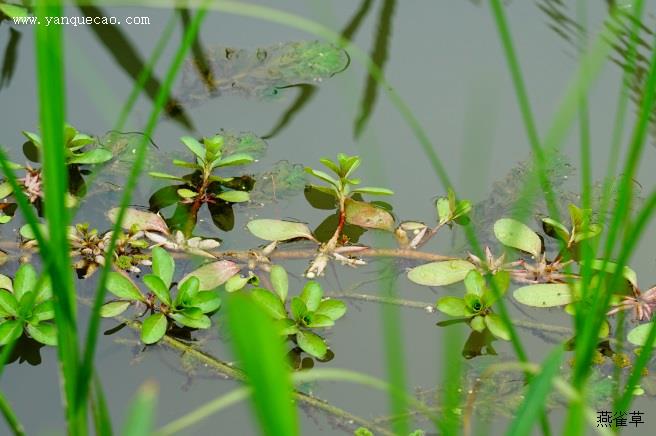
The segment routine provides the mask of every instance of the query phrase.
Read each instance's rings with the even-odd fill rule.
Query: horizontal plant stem
[[[356,300],[378,303],[389,304],[410,308],[419,309],[431,313],[435,310],[434,305],[426,302],[417,301],[404,299],[392,298],[382,296],[363,293],[337,292],[330,292],[325,295],[329,297]],[[534,330],[539,330],[550,333],[566,335],[574,334],[571,328],[553,325],[513,319],[512,322],[517,327]]]

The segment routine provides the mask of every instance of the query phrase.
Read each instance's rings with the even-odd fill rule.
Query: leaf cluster
[[[489,278],[495,283],[490,289],[484,276],[476,270],[471,270],[464,279],[466,290],[463,298],[448,296],[441,297],[436,304],[437,309],[448,315],[465,319],[471,328],[479,333],[487,329],[496,337],[506,340],[510,340],[510,334],[499,316],[494,313],[492,309],[493,304],[504,295],[508,288],[510,281],[510,275],[504,271],[498,272]],[[496,289],[497,293],[492,290]]]
[[[323,290],[319,283],[312,281],[307,282],[299,296],[288,299],[288,290],[289,286],[287,273],[282,266],[274,265],[271,269],[270,278],[273,289],[256,288],[251,291],[251,295],[256,302],[261,305],[278,324],[280,329],[280,334],[290,336],[303,351],[318,359],[324,358],[329,350],[325,339],[313,330],[331,327],[346,313],[347,307],[341,300],[323,297]],[[289,312],[286,306],[288,302]]]
[[[142,322],[141,339],[146,344],[152,344],[158,342],[174,324],[194,329],[208,329],[211,325],[211,321],[208,315],[217,311],[221,305],[221,300],[215,291],[201,289],[201,282],[196,276],[189,276],[177,285],[177,292],[174,298],[171,292],[175,270],[175,262],[172,256],[164,249],[156,246],[152,251],[152,273],[144,276],[142,280],[148,291],[145,295],[134,282],[126,275],[116,272],[110,273],[107,283],[107,290],[118,298],[104,304],[101,309],[101,317],[114,317],[122,314],[131,305],[137,305],[146,309],[140,316],[149,314]]]
[[[39,279],[36,271],[32,265],[23,263],[18,269],[13,280],[4,275],[0,275],[0,345],[5,345],[21,337],[24,333],[41,343],[47,345],[57,345],[56,325],[52,321],[55,316],[53,302],[53,296],[50,281],[45,278]]]

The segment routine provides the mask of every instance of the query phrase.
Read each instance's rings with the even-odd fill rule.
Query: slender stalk
[[[0,413],[2,413],[8,426],[14,435],[19,436],[25,436],[25,431],[22,425],[15,414],[12,408],[6,399],[3,393],[0,391]]]
[[[92,365],[96,346],[100,320],[100,308],[103,303],[106,291],[105,284],[113,261],[112,257],[120,230],[120,225],[123,219],[146,156],[147,148],[147,138],[151,135],[155,128],[161,112],[167,99],[174,80],[181,66],[185,56],[193,42],[206,13],[206,9],[201,8],[196,14],[182,41],[180,46],[173,59],[156,100],[155,104],[145,128],[145,133],[137,149],[134,164],[124,188],[119,211],[113,231],[105,260],[105,264],[101,271],[95,298],[87,331],[85,352],[79,380],[77,396],[81,399],[87,398]]]

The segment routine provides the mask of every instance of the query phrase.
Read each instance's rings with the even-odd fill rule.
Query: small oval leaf
[[[418,266],[412,269],[408,273],[408,278],[413,282],[421,285],[432,286],[443,286],[458,282],[463,280],[471,270],[475,269],[475,266],[469,262],[462,260],[450,260],[446,261],[434,262]]]
[[[127,208],[121,224],[122,229],[130,230],[134,225],[138,229],[144,231],[150,231],[163,233],[168,235],[170,232],[168,226],[164,220],[160,215],[155,213],[137,210],[132,208]],[[115,223],[118,217],[119,208],[109,209],[108,216],[111,222]]]
[[[319,359],[323,358],[326,354],[327,350],[327,346],[324,340],[319,336],[311,332],[307,331],[299,331],[296,336],[297,342],[300,348],[307,353]]]
[[[296,238],[303,238],[315,240],[309,228],[306,224],[297,222],[287,221],[272,219],[258,219],[250,221],[247,225],[248,230],[255,236],[261,239],[272,241],[283,241]]]
[[[135,300],[142,301],[145,299],[136,285],[126,276],[117,272],[110,272],[106,284],[107,290],[119,298],[129,300]]]
[[[165,335],[168,324],[166,317],[161,313],[155,313],[144,320],[142,324],[141,337],[143,344],[153,344],[157,342]]]
[[[542,248],[542,242],[538,234],[522,223],[516,220],[509,218],[503,218],[495,222],[494,227],[494,233],[498,240],[505,246],[515,248],[533,255],[537,257],[541,254]]]
[[[394,218],[389,212],[370,203],[347,199],[345,203],[345,208],[346,222],[350,224],[365,228],[393,231],[394,225]]]
[[[108,318],[117,316],[123,313],[130,305],[130,301],[113,301],[103,304],[100,309],[100,316],[104,318]]]
[[[570,285],[566,284],[536,284],[518,288],[513,293],[514,298],[519,302],[526,305],[534,307],[547,307],[564,306],[571,303],[575,300]]]

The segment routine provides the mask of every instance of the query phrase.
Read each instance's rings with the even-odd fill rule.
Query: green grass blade
[[[79,355],[75,314],[75,294],[72,282],[67,234],[69,215],[65,205],[65,198],[68,188],[68,174],[65,162],[64,137],[65,105],[64,76],[63,28],[59,26],[35,26],[36,58],[39,106],[39,111],[43,142],[42,159],[45,212],[49,234],[48,246],[42,246],[41,251],[50,251],[58,254],[50,257],[47,266],[55,294],[55,314],[58,336],[58,354],[61,364],[61,371],[69,432],[81,435],[86,434],[86,414],[80,411],[75,395],[79,361]],[[37,1],[35,11],[37,17],[43,21],[45,16],[62,16],[63,9],[59,1],[43,1]]]
[[[106,403],[105,396],[103,391],[101,382],[96,373],[94,373],[93,382],[93,393],[91,401],[92,414],[94,419],[95,434],[98,436],[110,436],[113,434],[112,427],[111,418],[108,407]]]
[[[228,323],[231,334],[231,343],[234,353],[245,373],[247,380],[253,391],[253,409],[260,423],[261,433],[272,436],[281,435],[295,436],[299,434],[298,420],[295,403],[293,399],[293,389],[290,374],[290,369],[282,342],[283,338],[278,335],[271,319],[254,301],[244,295],[233,295],[227,302]]]
[[[18,418],[2,392],[0,392],[0,411],[5,419],[7,425],[14,435],[19,436],[25,435],[24,427],[20,422]]]
[[[206,9],[200,9],[196,14],[181,43],[167,72],[166,76],[157,96],[153,109],[144,130],[144,134],[136,150],[134,163],[123,190],[123,194],[110,242],[108,246],[105,264],[101,271],[97,287],[87,330],[86,341],[83,360],[80,370],[77,395],[81,400],[87,398],[90,377],[92,372],[93,362],[99,329],[100,321],[100,308],[103,303],[106,292],[105,285],[111,266],[113,258],[111,254],[115,248],[118,236],[121,230],[120,225],[124,217],[146,157],[148,139],[154,131],[160,115],[167,100],[175,78],[194,39],[206,14]]]
[[[536,420],[542,412],[544,412],[545,399],[552,390],[552,382],[555,376],[559,374],[560,366],[564,352],[563,348],[559,346],[549,354],[542,364],[540,374],[533,378],[529,386],[526,397],[520,406],[506,434],[510,436],[523,435],[530,434]]]
[[[152,381],[148,381],[141,386],[129,408],[128,416],[124,425],[122,435],[127,436],[150,436],[154,425],[158,393],[158,387],[156,383]]]
[[[536,125],[529,100],[519,62],[516,55],[509,27],[505,15],[502,4],[500,0],[490,0],[490,4],[493,12],[495,22],[504,50],[507,63],[512,77],[512,81],[518,101],[530,147],[533,153],[539,180],[547,202],[551,216],[557,219],[559,214],[558,206],[553,191],[550,186],[546,171],[545,155],[541,146]]]

